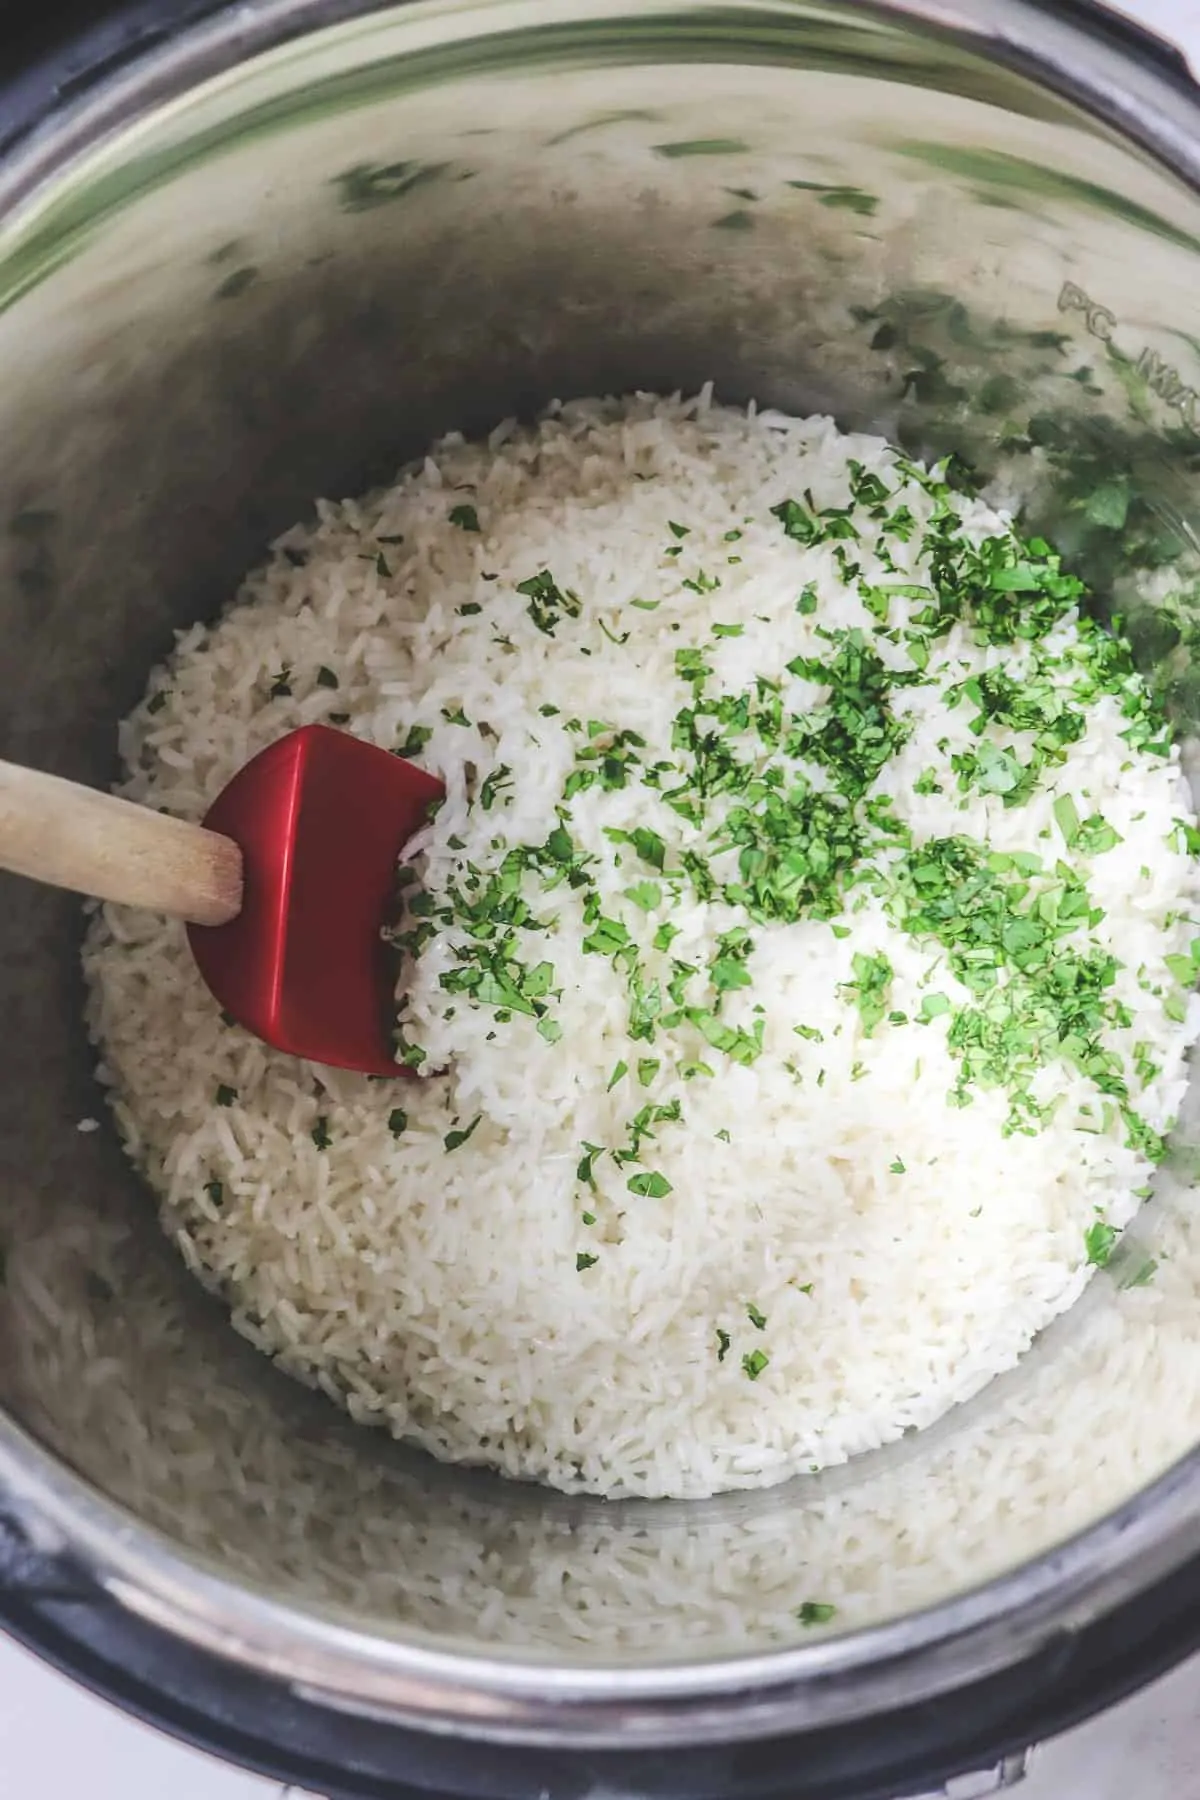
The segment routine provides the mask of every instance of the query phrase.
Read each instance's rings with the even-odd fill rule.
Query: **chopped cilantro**
[[[431,728],[414,724],[409,730],[402,742],[396,746],[394,754],[402,758],[408,758],[419,755],[432,736]]]
[[[647,912],[651,911],[662,902],[662,889],[660,883],[649,880],[643,880],[624,890],[624,896],[640,909]]]
[[[828,1603],[812,1601],[805,1601],[797,1610],[796,1616],[800,1624],[807,1628],[829,1623],[836,1615],[836,1607]]]
[[[340,686],[338,675],[326,665],[322,665],[317,669],[316,682],[318,686],[330,689],[336,689]]]
[[[595,1253],[579,1252],[576,1256],[576,1272],[582,1272],[596,1264],[599,1259]]]
[[[318,1150],[323,1151],[329,1148],[332,1141],[328,1126],[328,1119],[324,1114],[317,1118],[316,1123],[310,1134],[313,1143]]]
[[[578,617],[581,611],[581,601],[571,590],[561,590],[548,570],[544,569],[516,585],[516,591],[529,599],[528,613],[536,627],[545,634],[553,636],[561,616]]]
[[[468,1141],[481,1121],[482,1114],[478,1113],[467,1127],[461,1128],[456,1125],[444,1138],[444,1147],[446,1152],[452,1152]]]
[[[449,522],[468,532],[479,533],[481,529],[475,507],[471,504],[461,503],[451,508],[448,515]]]
[[[842,984],[843,991],[853,994],[862,1022],[864,1035],[870,1037],[879,1023],[885,1018],[888,1008],[888,996],[894,972],[891,963],[884,954],[870,955],[855,951],[852,960],[854,979],[850,982]]]
[[[401,1108],[395,1108],[389,1113],[388,1122],[388,1128],[393,1136],[398,1137],[404,1133],[408,1125],[408,1116],[405,1110]]]
[[[595,1189],[594,1168],[596,1159],[603,1154],[603,1146],[597,1145],[584,1141],[582,1146],[584,1153],[577,1166],[576,1177],[578,1181],[586,1184]]]
[[[712,1012],[702,1008],[691,1007],[686,1009],[686,1015],[713,1048],[722,1051],[735,1062],[747,1066],[755,1061],[762,1052],[764,1027],[762,1018],[757,1019],[751,1031],[726,1025]]]
[[[1115,1228],[1102,1221],[1097,1221],[1086,1231],[1084,1239],[1087,1264],[1099,1267],[1105,1267],[1110,1259],[1119,1234]]]
[[[652,1171],[645,1171],[628,1178],[627,1187],[631,1193],[640,1197],[663,1198],[672,1192],[672,1185],[662,1174]]]
[[[486,777],[479,790],[479,800],[482,810],[489,811],[493,808],[501,795],[513,786],[512,772],[508,765],[501,764]]]
[[[759,1348],[742,1356],[741,1365],[743,1371],[751,1381],[756,1381],[769,1364],[770,1357]]]
[[[731,1346],[731,1338],[729,1333],[718,1327],[716,1333],[718,1348],[717,1359],[719,1363],[724,1361]]]
[[[759,1330],[764,1330],[767,1324],[767,1317],[752,1302],[747,1304],[747,1316],[754,1327]]]
[[[215,1098],[217,1105],[224,1107],[231,1107],[238,1100],[238,1092],[236,1088],[225,1084],[221,1084],[217,1086]]]

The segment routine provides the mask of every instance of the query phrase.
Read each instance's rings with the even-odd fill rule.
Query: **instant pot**
[[[0,26],[0,622],[6,660],[0,755],[94,783],[115,774],[116,724],[181,626],[216,613],[269,541],[323,494],[348,495],[388,476],[447,428],[474,432],[572,394],[700,387],[882,431],[924,456],[954,452],[1056,542],[1125,625],[1192,758],[1200,679],[1200,96],[1179,56],[1108,13],[1023,0],[411,0],[147,0]],[[348,1421],[255,1355],[178,1262],[108,1126],[82,1025],[79,902],[0,877],[0,1614],[8,1631],[128,1710],[250,1767],[337,1797],[599,1795],[868,1800],[926,1790],[1079,1719],[1162,1671],[1200,1642],[1200,1120],[1190,1103],[1150,1199],[1115,1257],[1016,1368],[925,1433],[773,1490],[689,1504],[577,1499],[432,1462]],[[780,1607],[800,1575],[837,1612],[829,1625]]]

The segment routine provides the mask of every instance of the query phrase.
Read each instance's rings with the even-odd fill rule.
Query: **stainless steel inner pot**
[[[180,625],[217,612],[268,540],[323,494],[353,494],[453,427],[469,432],[570,394],[717,383],[718,393],[881,429],[923,453],[960,449],[1055,534],[1106,605],[1120,608],[1187,737],[1200,700],[1193,661],[1200,483],[1200,104],[1186,77],[1090,25],[1017,0],[861,5],[779,0],[427,0],[383,9],[317,0],[260,0],[221,10],[65,102],[0,156],[0,611],[7,675],[0,754],[101,783],[115,770],[115,724]],[[0,893],[0,1500],[47,1546],[69,1550],[132,1614],[346,1710],[467,1736],[569,1746],[697,1744],[805,1730],[912,1703],[1007,1666],[1108,1611],[1200,1550],[1200,1275],[1189,1120],[1129,1243],[1016,1370],[918,1438],[766,1493],[692,1504],[583,1502],[434,1464],[346,1421],[246,1348],[177,1262],[111,1132],[76,1129],[103,1112],[81,1023],[78,902],[5,879]],[[831,1633],[805,1631],[795,1609],[810,1594],[840,1608]]]

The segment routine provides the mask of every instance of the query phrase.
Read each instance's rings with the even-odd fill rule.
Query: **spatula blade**
[[[415,766],[346,733],[316,724],[291,733],[251,760],[227,786],[204,818],[205,825],[234,839],[243,852],[245,897],[240,915],[226,926],[188,928],[191,946],[202,975],[223,1007],[250,1030],[278,1048],[312,1061],[382,1075],[402,1074],[392,1055],[395,1008],[388,952],[380,934],[394,904],[396,864],[405,845],[426,820],[430,803],[445,793],[441,783]]]

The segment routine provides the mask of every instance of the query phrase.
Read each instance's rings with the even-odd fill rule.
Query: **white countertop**
[[[180,1746],[84,1692],[0,1635],[0,1800],[283,1800],[301,1800],[300,1791],[257,1779]],[[1200,1657],[1096,1721],[1034,1751],[1018,1800],[1200,1800]],[[1200,75],[1200,4],[1193,0],[1126,0],[1123,9],[1181,45]]]

